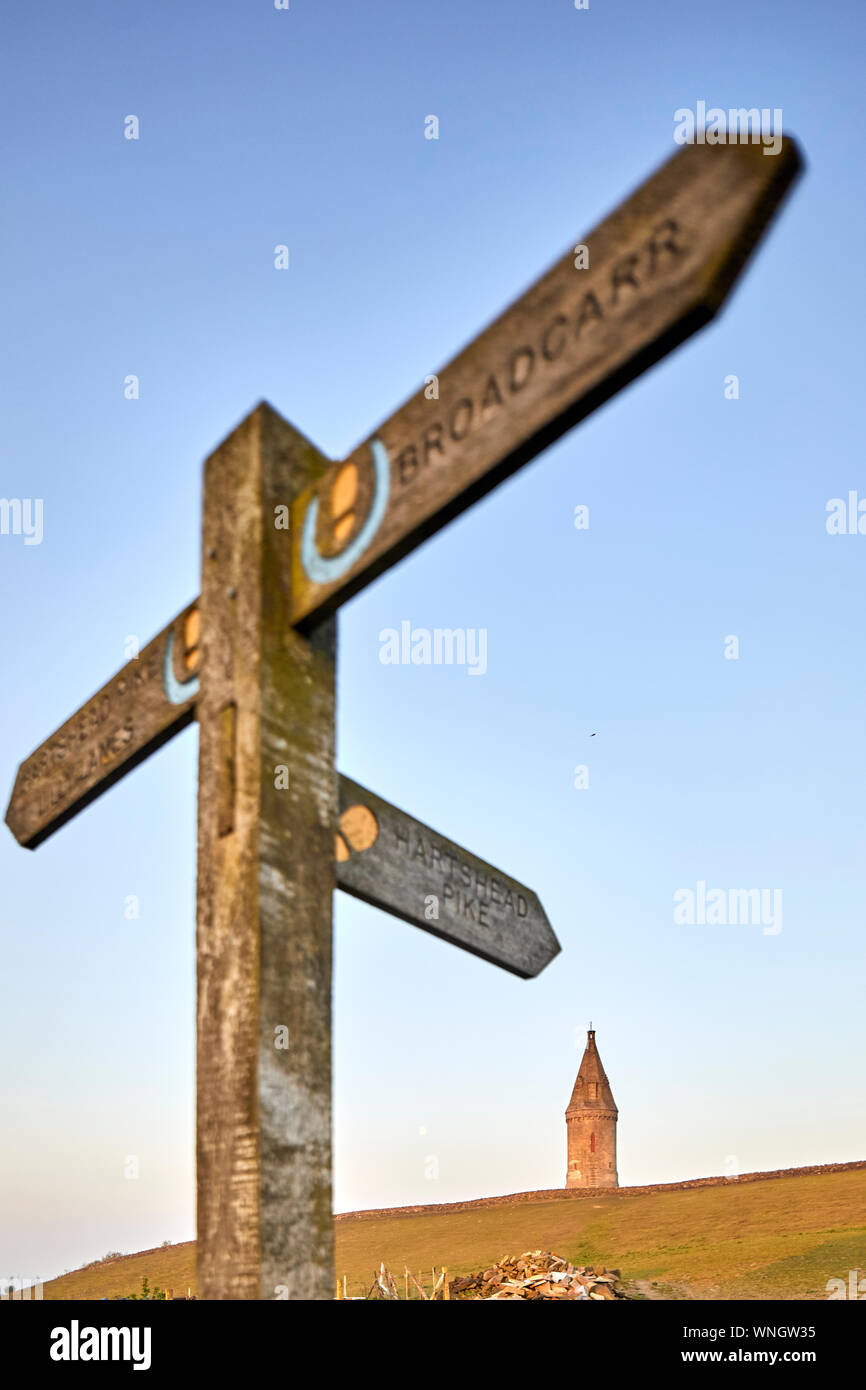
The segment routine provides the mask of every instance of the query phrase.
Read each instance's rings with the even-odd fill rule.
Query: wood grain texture
[[[21,845],[33,849],[194,719],[195,693],[180,703],[172,703],[166,694],[164,675],[167,641],[173,637],[172,670],[181,695],[185,684],[194,691],[198,658],[185,661],[187,631],[198,600],[180,613],[165,629],[19,766],[6,815],[7,824]]]
[[[537,895],[530,889],[343,775],[339,776],[340,840],[348,852],[348,857],[337,856],[337,886],[344,891],[438,937],[524,978],[536,976],[561,949]],[[366,821],[352,814],[359,807],[373,813],[377,832],[371,844]]]
[[[794,141],[786,138],[778,155],[768,156],[761,145],[686,145],[582,241],[589,248],[589,269],[576,269],[572,250],[438,374],[438,400],[419,391],[378,427],[369,438],[293,504],[293,624],[303,625],[333,610],[714,317],[799,168],[800,158]],[[314,508],[316,556],[334,567],[358,545],[375,507],[373,441],[384,443],[388,459],[387,507],[362,552],[339,577],[317,582],[303,553],[304,524]],[[348,466],[354,470],[354,501],[345,502]]]
[[[205,465],[201,615],[202,685],[197,711],[200,728],[198,834],[197,968],[197,1253],[200,1296],[212,1299],[332,1298],[333,1244],[331,1204],[331,911],[336,785],[334,766],[334,629],[328,622],[306,640],[288,624],[290,570],[288,532],[274,527],[275,511],[328,462],[267,406],[259,406],[213,454]]]

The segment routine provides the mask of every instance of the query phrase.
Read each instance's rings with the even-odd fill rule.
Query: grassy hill
[[[526,1249],[549,1249],[579,1264],[598,1263],[621,1269],[624,1280],[645,1296],[662,1298],[757,1299],[826,1299],[826,1280],[866,1268],[866,1170],[854,1170],[726,1184],[722,1186],[554,1199],[545,1194],[513,1205],[477,1206],[458,1211],[371,1214],[336,1221],[337,1272],[348,1276],[349,1294],[364,1293],[380,1260],[401,1276],[405,1265],[415,1271],[445,1264],[451,1274],[465,1273]],[[91,1299],[137,1292],[145,1275],[153,1286],[172,1288],[176,1297],[195,1290],[195,1243],[187,1242],[88,1266],[45,1284],[45,1299]]]

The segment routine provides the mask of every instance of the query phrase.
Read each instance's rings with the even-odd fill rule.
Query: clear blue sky
[[[1,495],[44,498],[43,544],[1,535],[3,681],[0,687],[0,768],[9,789],[18,763],[122,664],[127,636],[148,640],[198,590],[200,471],[204,456],[263,396],[334,457],[341,457],[673,150],[674,111],[697,104],[778,107],[807,154],[808,170],[719,320],[341,611],[339,761],[341,769],[537,889],[565,949],[544,975],[527,984],[360,904],[336,897],[336,1207],[458,1199],[564,1182],[564,1113],[590,1017],[620,1110],[620,1181],[634,1183],[866,1157],[863,1110],[864,650],[860,604],[866,537],[827,535],[826,501],[866,487],[862,440],[864,280],[863,6],[735,1],[720,8],[596,0],[582,13],[567,0],[355,4],[159,3],[8,7],[5,20]],[[116,1248],[129,1250],[193,1236],[195,730],[191,729],[32,854],[0,836],[0,1043],[4,1142],[0,1151],[0,1274],[50,1275]],[[378,633],[406,618],[417,626],[487,628],[489,672],[381,665]],[[673,892],[697,884],[783,890],[783,930],[674,924]],[[273,269],[276,244],[290,246],[291,270]],[[590,530],[574,531],[574,506],[590,506]],[[125,115],[140,116],[140,140],[123,139]],[[574,765],[589,765],[590,789],[573,788]],[[140,400],[123,399],[127,374],[140,376]],[[424,140],[426,115],[440,117],[440,140]],[[740,637],[740,660],[723,659],[728,634]],[[740,377],[740,400],[724,399],[727,374]],[[138,1156],[140,1178],[124,1178],[126,1156]]]

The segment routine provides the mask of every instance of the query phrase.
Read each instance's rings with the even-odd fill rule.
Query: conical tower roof
[[[593,1110],[618,1112],[612,1093],[595,1041],[595,1029],[589,1028],[586,1047],[567,1110],[566,1115],[580,1111]]]

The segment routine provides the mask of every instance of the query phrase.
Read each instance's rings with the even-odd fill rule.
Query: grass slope
[[[508,1255],[536,1248],[549,1249],[579,1264],[598,1263],[621,1269],[624,1280],[653,1297],[716,1299],[825,1299],[827,1280],[866,1267],[866,1172],[857,1170],[711,1187],[606,1197],[530,1201],[451,1212],[360,1217],[336,1222],[337,1272],[347,1275],[350,1295],[364,1292],[380,1259],[401,1276],[405,1264],[415,1271],[445,1264],[453,1275],[477,1269]],[[155,1287],[170,1287],[178,1297],[195,1288],[195,1243],[188,1243],[118,1258],[73,1272],[44,1285],[45,1299],[91,1299],[137,1292],[145,1275]]]

